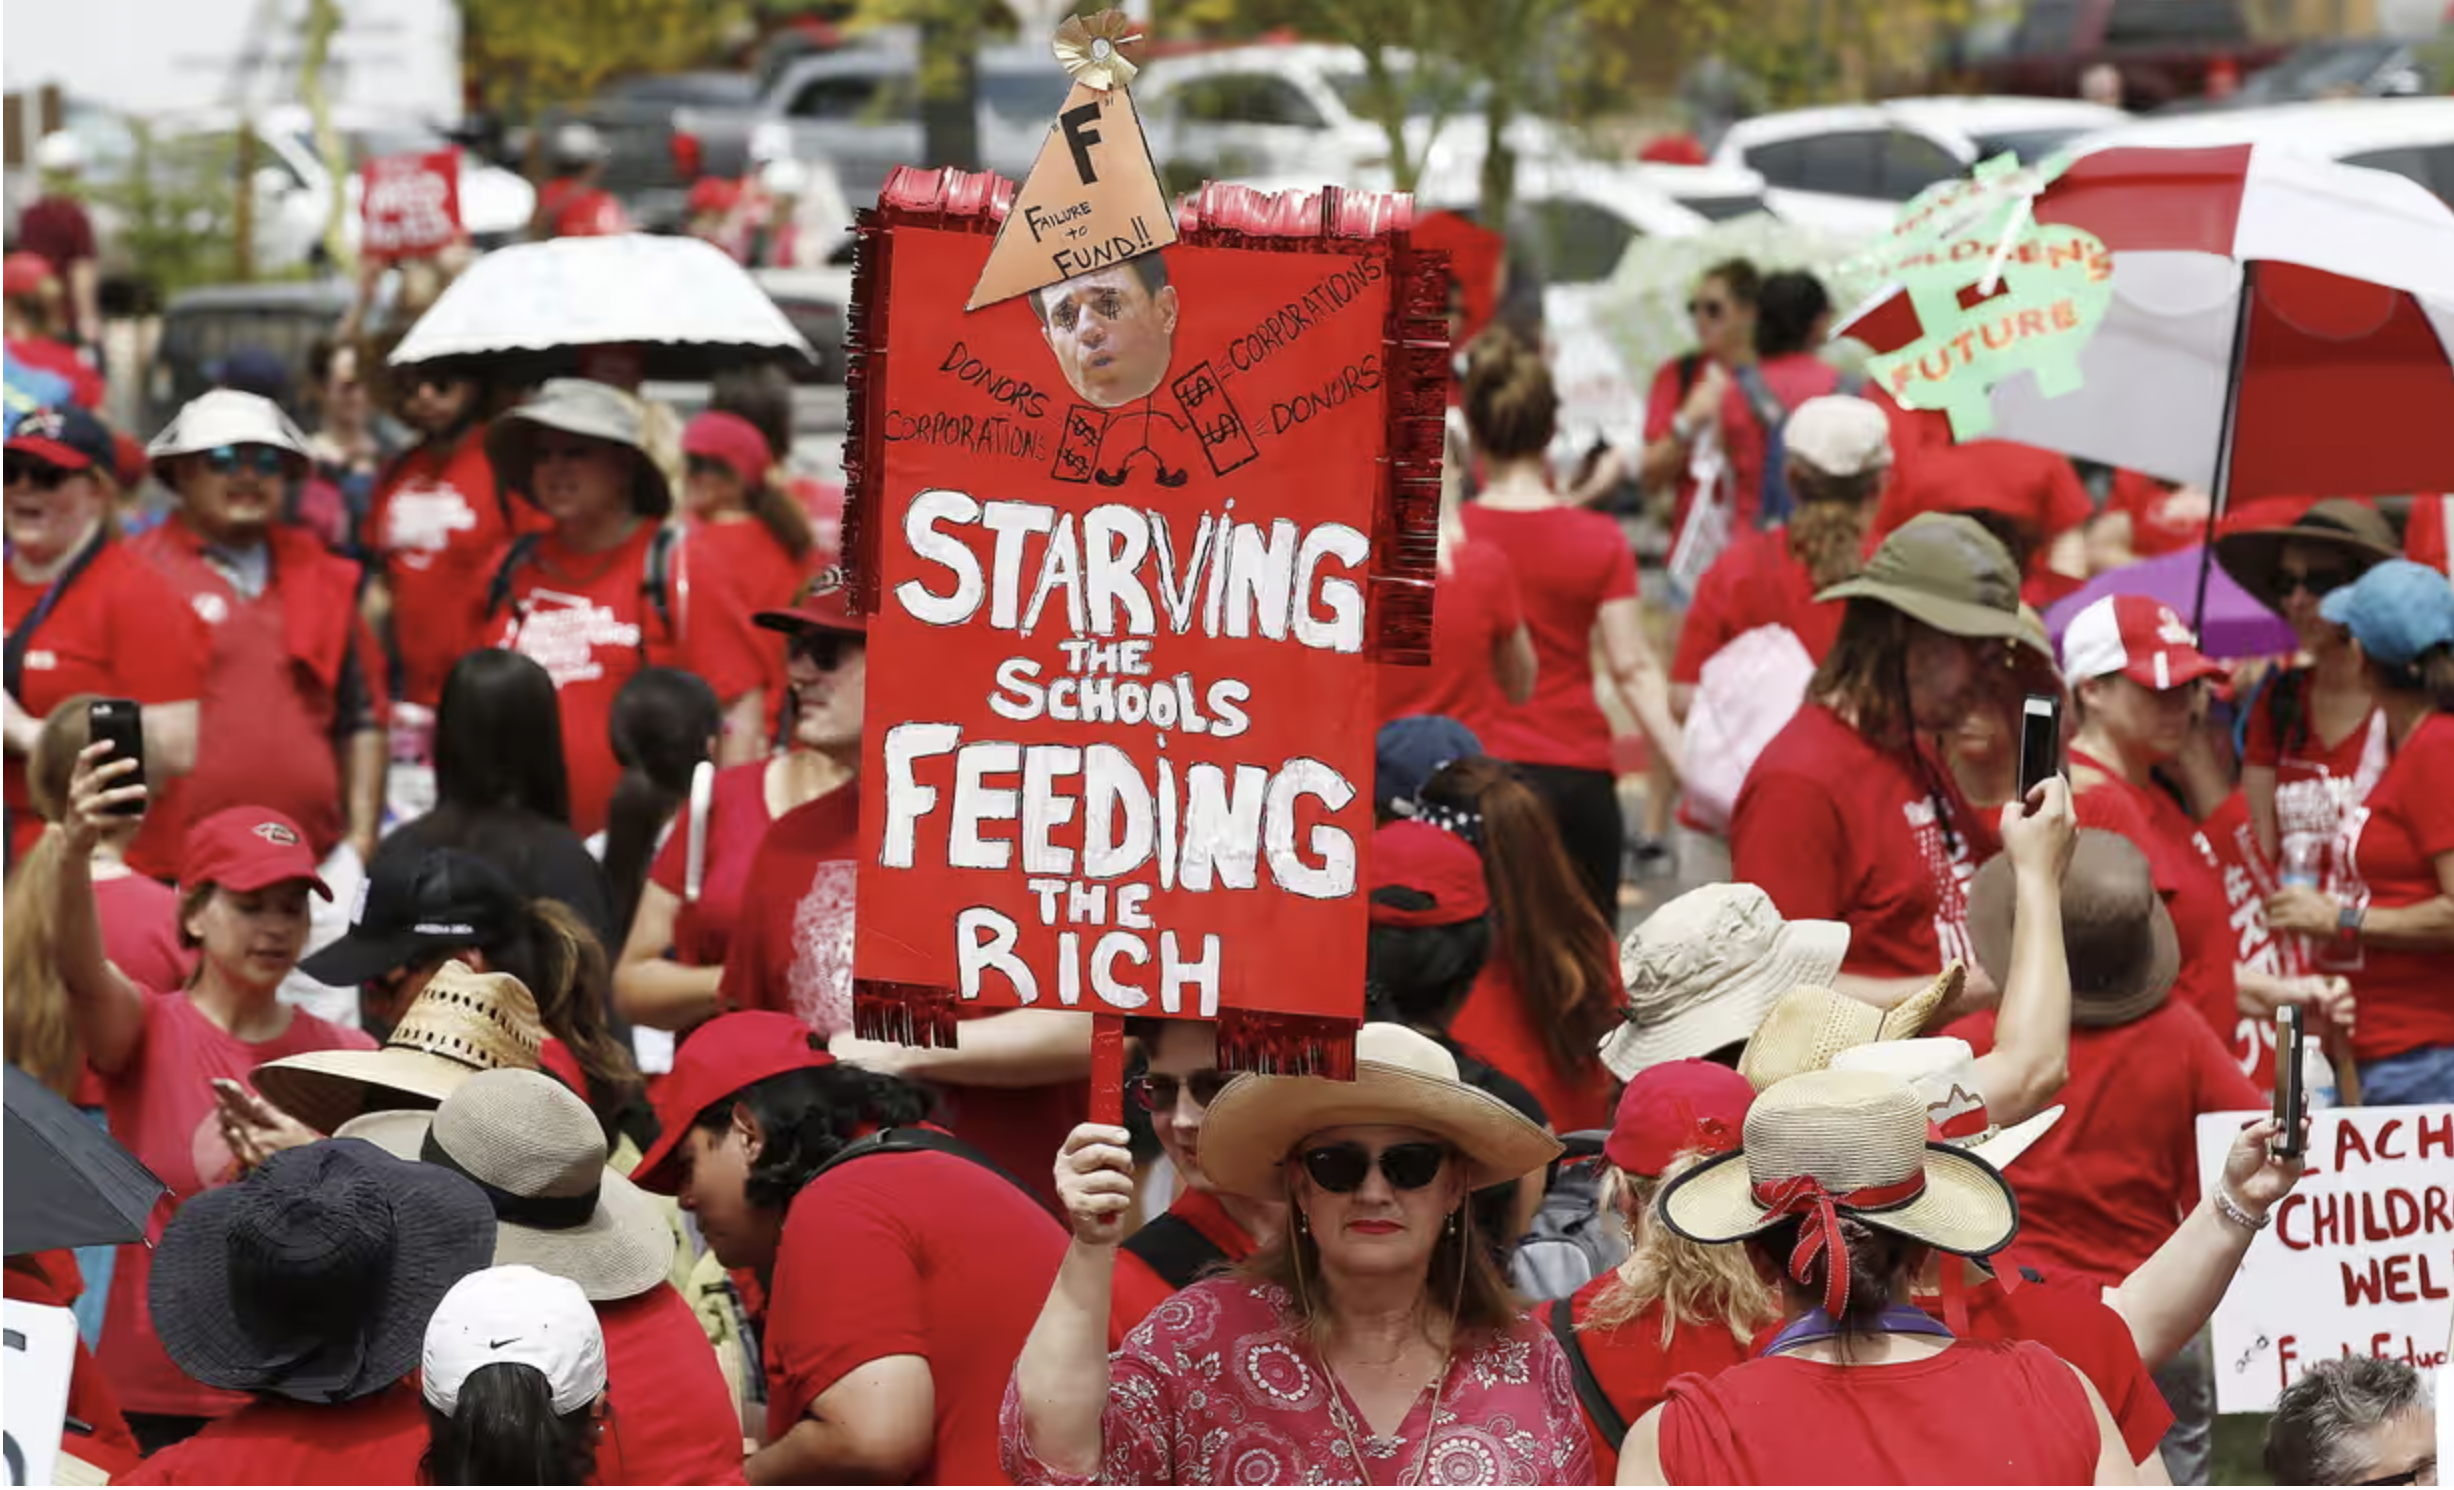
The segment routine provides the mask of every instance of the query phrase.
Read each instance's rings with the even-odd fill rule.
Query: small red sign
[[[370,159],[363,168],[361,214],[363,226],[362,252],[370,257],[397,259],[428,257],[463,238],[458,197],[460,151],[455,147],[429,153],[401,154]]]

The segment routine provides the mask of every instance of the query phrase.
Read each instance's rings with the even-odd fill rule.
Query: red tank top
[[[1961,1340],[1933,1358],[1886,1367],[1844,1367],[1787,1356],[1760,1359],[1713,1377],[1688,1376],[1671,1384],[1659,1427],[1659,1459],[1671,1484],[2093,1484],[2101,1439],[2086,1392],[2074,1370],[2039,1344]]]

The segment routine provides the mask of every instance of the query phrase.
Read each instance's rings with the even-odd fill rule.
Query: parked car
[[[919,93],[917,36],[908,28],[880,28],[848,46],[798,59],[783,67],[750,109],[688,106],[675,110],[672,122],[680,150],[709,174],[739,177],[749,164],[753,139],[764,128],[795,160],[831,166],[848,201],[856,207],[873,201],[895,165],[926,165]],[[985,49],[977,56],[979,141],[984,167],[1018,180],[1027,173],[1068,89],[1067,77],[1050,63],[1044,46]]]
[[[1970,83],[1989,93],[2076,97],[2083,71],[2099,62],[2112,65],[2122,77],[2124,103],[2144,110],[2207,92],[2210,72],[2221,65],[2235,70],[2236,78],[2281,59],[2287,47],[2254,39],[2244,0],[2029,0],[2002,49],[1970,58],[1964,65]]]
[[[798,384],[844,384],[849,361],[845,343],[853,276],[848,268],[802,269],[753,269],[750,276],[766,291],[813,349],[815,362],[788,360],[783,364]]]
[[[1768,208],[1784,219],[1846,232],[1877,232],[1890,225],[1900,205],[1926,187],[1962,174],[1978,162],[2008,151],[2025,162],[2039,159],[2084,134],[2121,124],[2131,117],[2117,109],[2071,100],[2016,97],[1932,97],[1802,110],[1757,116],[1734,124],[1717,144],[1713,164],[1751,169],[1763,177]]]
[[[2272,146],[2312,158],[2389,171],[2418,182],[2454,206],[2454,98],[2346,100],[2155,118],[2088,136],[2075,145],[2085,151],[2122,146],[2193,148],[2249,143]]]
[[[1386,190],[1392,179],[1389,135],[1371,107],[1372,84],[1362,52],[1347,46],[1301,43],[1227,48],[1163,60],[1137,78],[1134,93],[1153,152],[1172,186],[1182,190],[1202,181],[1265,177]],[[1405,52],[1390,53],[1395,88],[1410,104],[1405,131],[1410,156],[1418,163],[1418,186],[1471,184],[1487,143],[1482,88],[1426,72]],[[1579,153],[1557,124],[1522,115],[1509,126],[1507,141],[1523,160]]]
[[[1771,210],[1766,197],[1767,184],[1760,174],[1744,167],[1638,162],[1623,167],[1635,179],[1709,221],[1724,221]]]
[[[2280,61],[2247,77],[2238,91],[2222,99],[2188,99],[2161,113],[2234,110],[2331,99],[2424,97],[2454,92],[2454,32],[2424,37],[2392,36],[2344,37],[2311,42],[2294,49]]]

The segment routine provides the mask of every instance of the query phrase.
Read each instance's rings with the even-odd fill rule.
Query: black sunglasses
[[[2313,597],[2320,598],[2356,580],[2360,572],[2346,567],[2335,567],[2298,571],[2279,567],[2274,575],[2278,594],[2288,597],[2297,590],[2305,590]]]
[[[1693,317],[1708,320],[1718,320],[1728,312],[1728,306],[1724,303],[1716,301],[1692,300],[1686,304],[1686,311]]]
[[[728,463],[715,457],[702,455],[691,455],[686,458],[686,472],[691,475],[714,474],[731,474],[734,468]]]
[[[1181,1093],[1189,1091],[1197,1107],[1208,1108],[1238,1073],[1207,1068],[1182,1078],[1171,1075],[1147,1074],[1134,1078],[1128,1085],[1128,1091],[1144,1109],[1155,1112],[1170,1112],[1177,1106]]]
[[[1416,1141],[1391,1145],[1375,1155],[1360,1142],[1344,1142],[1316,1147],[1305,1152],[1302,1163],[1313,1183],[1324,1191],[1337,1194],[1352,1193],[1363,1185],[1375,1163],[1394,1189],[1406,1191],[1420,1190],[1437,1180],[1449,1153],[1440,1143]]]
[[[70,473],[57,465],[29,457],[23,458],[11,457],[5,460],[5,485],[14,486],[22,482],[40,490],[55,490],[67,479]]]
[[[792,634],[787,643],[787,658],[802,660],[822,671],[833,671],[842,665],[850,650],[861,645],[859,639],[828,631],[805,629]]]

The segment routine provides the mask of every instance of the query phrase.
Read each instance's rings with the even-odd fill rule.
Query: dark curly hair
[[[750,1204],[773,1210],[784,1210],[809,1180],[851,1141],[868,1130],[917,1124],[928,1118],[934,1105],[929,1090],[911,1081],[843,1064],[795,1069],[761,1080],[707,1107],[695,1118],[694,1127],[719,1135],[731,1125],[736,1107],[747,1108],[766,1138],[760,1154],[750,1167],[745,1189]]]

